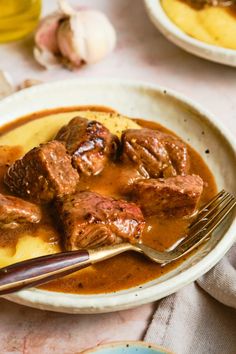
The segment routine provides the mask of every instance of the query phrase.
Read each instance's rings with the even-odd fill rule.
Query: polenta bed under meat
[[[203,203],[213,196],[216,190],[213,176],[199,155],[173,133],[153,122],[138,120],[133,121],[107,110],[90,107],[81,111],[77,108],[40,113],[36,115],[27,117],[2,129],[0,145],[13,135],[27,128],[33,133],[34,129],[45,128],[44,122],[50,122],[46,138],[39,141],[40,146],[31,148],[2,147],[5,153],[3,157],[0,150],[0,206],[5,213],[1,219],[1,225],[9,224],[8,214],[15,227],[11,230],[6,227],[0,227],[0,252],[12,263],[19,261],[23,243],[30,245],[38,244],[36,253],[28,254],[25,258],[66,250],[73,250],[84,247],[96,247],[128,241],[135,242],[139,240],[159,250],[163,250],[173,244],[185,233],[193,212]],[[119,256],[45,285],[42,287],[50,290],[80,293],[94,293],[114,291],[139,285],[172,269],[177,263],[162,268],[136,254],[128,253]],[[15,211],[15,225],[14,221],[14,210],[9,213],[11,197],[21,201],[22,215],[28,215],[19,223],[19,210]],[[64,113],[67,118],[59,125],[56,117],[62,117]],[[32,219],[27,213],[32,207]],[[100,117],[109,117],[109,125],[106,120]]]

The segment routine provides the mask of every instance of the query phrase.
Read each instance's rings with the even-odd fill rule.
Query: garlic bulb
[[[83,9],[76,11],[69,6],[64,0],[59,0],[60,13],[53,14],[45,18],[39,26],[35,36],[35,43],[34,54],[37,61],[44,66],[47,67],[60,63],[64,64],[70,68],[77,67],[84,63],[90,64],[95,63],[104,58],[107,54],[113,50],[116,42],[116,34],[112,25],[106,16],[99,11]]]
[[[76,66],[80,65],[81,62],[89,63],[94,63],[100,60],[108,54],[114,47],[116,38],[115,31],[105,15],[97,11],[83,10],[73,15],[68,19],[64,20],[59,27],[57,34],[59,48],[63,56]]]

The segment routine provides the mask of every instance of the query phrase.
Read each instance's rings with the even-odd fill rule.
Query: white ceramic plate
[[[46,84],[24,90],[3,100],[0,104],[0,115],[1,125],[8,123],[21,116],[49,108],[84,105],[103,105],[114,108],[121,113],[133,117],[138,117],[159,122],[174,131],[185,140],[201,154],[213,172],[219,189],[224,188],[236,194],[236,177],[235,173],[236,159],[236,153],[235,140],[215,118],[190,100],[176,93],[156,86],[138,82],[130,82],[111,80],[75,80]],[[130,308],[165,297],[191,282],[207,271],[219,261],[234,242],[236,235],[236,223],[232,214],[223,226],[217,232],[214,237],[197,253],[172,271],[162,277],[147,283],[140,290],[138,287],[112,293],[95,295],[79,295],[59,293],[36,289],[26,290],[4,297],[15,302],[37,308],[61,312],[74,313],[95,313],[108,312]],[[209,148],[209,155],[203,152]]]
[[[178,46],[187,51],[193,54],[208,60],[232,66],[236,66],[236,50],[224,48],[209,44],[203,42],[192,37],[188,35],[172,22],[165,12],[161,4],[161,0],[144,0],[145,5],[150,18],[153,23],[162,33],[165,37]]]

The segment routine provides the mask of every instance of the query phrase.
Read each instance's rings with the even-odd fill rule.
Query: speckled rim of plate
[[[0,102],[1,125],[24,115],[50,108],[95,104],[96,105],[106,105],[116,109],[121,113],[133,117],[140,117],[153,120],[157,119],[157,111],[163,112],[159,114],[160,122],[168,127],[168,124],[176,124],[177,132],[181,137],[181,129],[183,129],[183,115],[193,116],[188,123],[188,130],[195,138],[197,126],[201,131],[203,125],[208,131],[207,142],[211,135],[215,136],[217,149],[219,144],[223,144],[223,151],[226,157],[232,160],[230,164],[231,175],[229,183],[233,184],[233,191],[236,191],[234,166],[236,165],[236,144],[234,136],[211,114],[188,98],[174,91],[152,84],[122,80],[96,79],[77,80],[68,80],[40,85],[27,89],[8,97]],[[161,277],[152,281],[142,284],[142,288],[137,287],[111,293],[106,293],[94,295],[82,295],[54,292],[34,288],[3,296],[9,300],[24,305],[40,309],[68,313],[101,313],[117,311],[136,307],[140,305],[160,299],[178,290],[196,279],[213,267],[223,256],[236,240],[236,219],[232,216],[226,227],[219,230],[216,236],[209,241],[196,253],[172,271]],[[176,116],[173,122],[172,107],[176,112],[180,111],[180,117]],[[190,144],[195,147],[194,139]],[[162,122],[164,114],[166,123]],[[165,116],[171,115],[171,120]],[[220,174],[222,168],[220,163]],[[218,233],[221,239],[217,238]],[[216,154],[218,160],[218,150]]]
[[[157,27],[166,38],[175,44],[188,52],[205,59],[215,62],[235,67],[236,65],[236,50],[220,47],[203,42],[190,36],[183,31],[176,25],[170,19],[165,12],[161,4],[161,0],[144,0],[145,6],[147,10],[149,16],[154,25]]]
[[[90,348],[83,351],[79,354],[91,354],[95,353],[100,352],[104,349],[108,349],[129,348],[142,348],[149,349],[151,353],[152,352],[167,354],[174,354],[174,352],[172,352],[168,349],[151,343],[140,341],[133,341],[127,340],[129,341],[120,341],[112,342],[96,346],[97,347]]]

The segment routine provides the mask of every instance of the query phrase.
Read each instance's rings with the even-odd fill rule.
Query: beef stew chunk
[[[170,217],[171,216],[180,217],[190,215],[195,211],[203,190],[203,181],[198,175],[188,175],[186,176],[178,176],[165,179],[155,179],[141,180],[135,183],[133,187],[133,193],[134,199],[140,206],[145,216],[149,216],[153,215]]]
[[[64,144],[57,141],[53,141],[41,145],[29,151],[23,158],[16,161],[9,168],[5,176],[5,182],[11,191],[36,202],[48,203],[56,197],[71,193],[73,193],[79,180],[79,176],[77,172],[71,165],[71,158],[67,153]]]
[[[117,200],[110,197],[106,197],[94,192],[86,191],[78,192],[73,195],[68,195],[56,202],[56,207],[64,229],[64,245],[67,250],[75,250],[86,247],[98,247],[104,245],[117,244],[125,241],[129,241],[133,242],[138,240],[141,236],[145,223],[141,210],[136,204],[121,200]]]
[[[0,193],[0,228],[8,228],[12,229],[26,223],[39,223],[42,216],[40,207],[36,205],[18,198],[11,196],[7,196]]]
[[[168,134],[158,131],[156,131],[160,141],[165,147],[169,155],[172,164],[178,176],[179,175],[187,175],[189,171],[190,167],[190,160],[186,144],[179,138],[173,135]],[[172,176],[167,176],[170,177]]]
[[[55,139],[65,143],[68,152],[72,157],[73,166],[79,171],[89,176],[99,174],[103,169],[108,160],[115,157],[119,145],[119,141],[118,137],[110,133],[110,131],[102,124],[96,121],[90,121],[84,118],[76,117],[69,122],[69,124],[61,128]]]
[[[155,177],[153,178],[161,177],[166,170],[173,170],[171,163],[168,153],[163,144],[159,140],[158,136],[155,131],[150,129],[145,128],[143,129],[129,129],[122,133],[122,145],[123,149],[121,157],[123,161],[131,161],[138,166],[140,173],[147,177]]]
[[[177,137],[166,134],[159,131],[146,128],[141,129],[130,129],[125,131],[122,135],[122,143],[123,147],[122,158],[123,161],[131,161],[136,164],[143,175],[147,177],[158,178],[162,177],[166,178],[178,175],[179,174],[183,175],[187,173],[189,168],[189,159],[186,145],[179,139]]]

